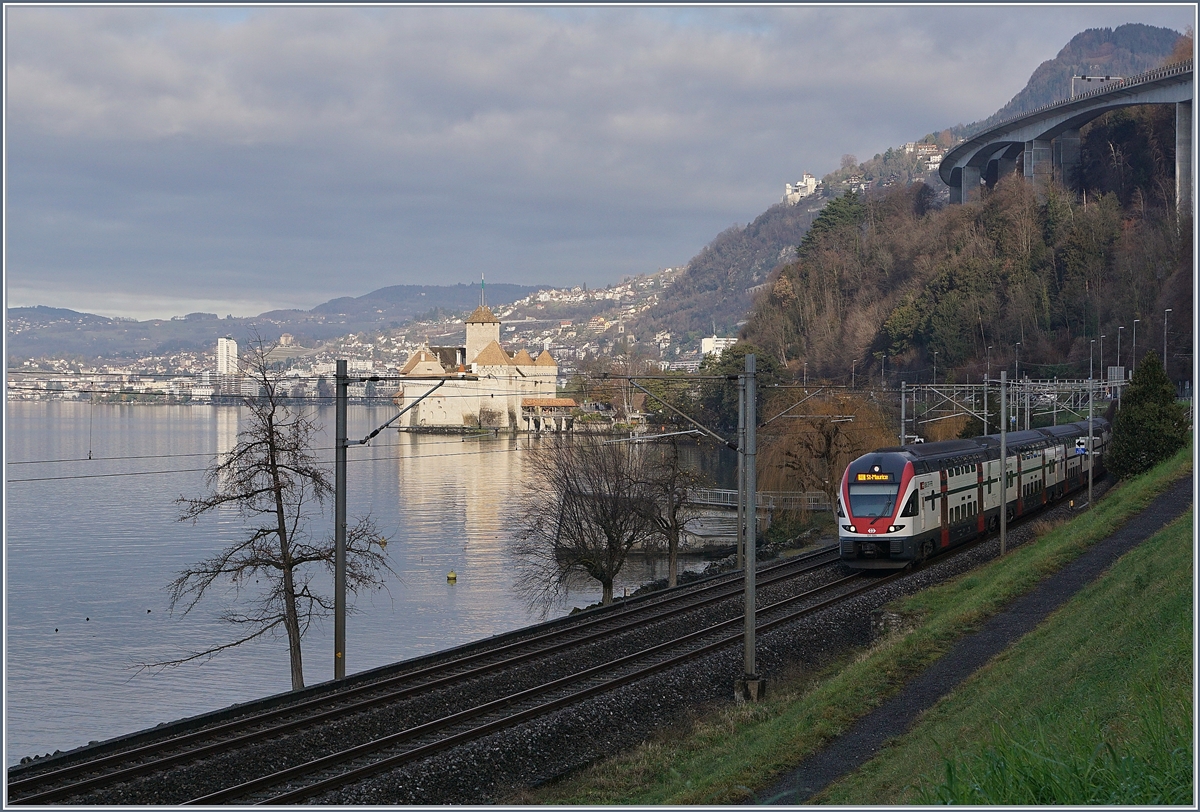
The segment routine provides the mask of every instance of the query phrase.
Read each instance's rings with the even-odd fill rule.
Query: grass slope
[[[864,653],[836,662],[817,675],[773,675],[772,697],[760,704],[728,705],[695,720],[686,730],[677,730],[561,781],[506,799],[513,803],[622,804],[715,804],[744,802],[835,737],[849,729],[857,719],[901,689],[905,683],[1014,598],[1031,590],[1044,576],[1059,569],[1144,508],[1162,491],[1191,471],[1191,446],[1146,474],[1115,487],[1096,507],[1069,523],[1049,530],[1037,543],[1027,544],[983,569],[896,602],[890,609],[906,617],[908,632],[889,637]],[[930,770],[941,769],[940,757],[927,763]]]
[[[1122,558],[1105,577],[1087,587],[1037,629],[995,659],[931,709],[917,725],[862,768],[825,791],[816,802],[840,804],[954,803],[967,804],[1179,804],[1192,802],[1192,516],[1190,512]]]

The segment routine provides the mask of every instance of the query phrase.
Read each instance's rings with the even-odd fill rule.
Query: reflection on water
[[[223,510],[191,523],[178,523],[177,497],[203,494],[205,466],[237,443],[239,407],[114,405],[61,402],[7,403],[6,618],[7,761],[72,747],[289,689],[287,657],[283,639],[256,641],[208,660],[158,672],[139,670],[139,664],[165,660],[230,638],[218,616],[238,598],[232,589],[217,592],[188,615],[169,615],[165,588],[175,573],[239,538],[244,526],[236,510]],[[397,574],[381,592],[358,595],[347,623],[347,673],[353,673],[518,628],[541,619],[512,591],[516,567],[508,552],[506,521],[521,493],[528,438],[419,436],[387,431],[369,445],[349,448],[348,503],[350,517],[370,511],[389,540],[387,555]],[[314,624],[304,642],[304,671],[308,685],[332,678],[332,622]],[[618,595],[665,574],[665,561],[634,557],[615,586]],[[362,437],[393,415],[391,407],[350,407],[349,437]],[[600,587],[585,582],[559,611],[599,601]],[[332,439],[328,432],[319,439],[320,457],[332,461]],[[331,515],[311,524],[313,533],[332,533]],[[720,471],[724,462],[698,459],[704,470]],[[319,412],[318,423],[332,427],[332,408]]]

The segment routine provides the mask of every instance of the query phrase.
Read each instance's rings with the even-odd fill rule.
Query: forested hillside
[[[1134,319],[1140,319],[1139,352],[1162,346],[1164,309],[1173,308],[1168,321],[1168,371],[1174,379],[1190,378],[1192,305],[1192,220],[1177,223],[1174,208],[1174,118],[1172,108],[1146,106],[1109,113],[1082,130],[1081,194],[1056,188],[1042,204],[1020,174],[1003,179],[981,202],[930,209],[933,191],[922,184],[888,190],[878,197],[845,196],[827,206],[802,244],[798,260],[781,267],[757,302],[742,336],[797,372],[806,361],[808,375],[848,382],[854,363],[859,375],[879,373],[885,357],[889,376],[930,381],[935,356],[939,380],[981,375],[990,357],[993,372],[1014,360],[1020,341],[1021,370],[1037,376],[1087,375],[1096,339],[1107,336],[1105,363],[1114,363],[1120,326],[1127,366]]]

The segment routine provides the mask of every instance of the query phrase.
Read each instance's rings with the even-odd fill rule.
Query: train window
[[[901,516],[907,517],[916,516],[918,515],[919,503],[918,493],[914,492],[910,497],[905,506],[901,514]]]
[[[849,486],[850,510],[855,517],[877,517],[892,514],[899,491],[899,484],[877,483],[865,484],[851,483]]]

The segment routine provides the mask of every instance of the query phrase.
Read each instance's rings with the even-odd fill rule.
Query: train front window
[[[855,517],[864,518],[869,518],[892,515],[899,490],[899,484],[881,483],[861,484],[851,483],[849,487],[850,507],[851,512]]]

